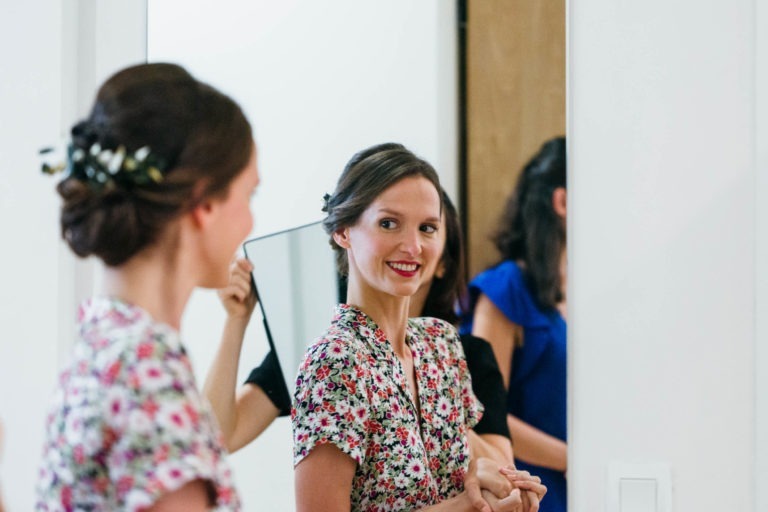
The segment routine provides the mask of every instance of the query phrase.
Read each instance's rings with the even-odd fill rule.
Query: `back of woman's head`
[[[546,307],[554,307],[563,299],[560,274],[560,258],[566,243],[566,229],[564,220],[555,210],[553,203],[553,194],[556,188],[566,188],[566,142],[564,137],[558,137],[545,142],[539,151],[525,166],[518,180],[517,184],[504,209],[499,228],[494,237],[494,241],[504,260],[518,260],[524,262],[524,272],[532,287],[539,303]]]
[[[247,164],[254,148],[251,127],[238,105],[224,94],[197,80],[181,67],[171,64],[144,64],[127,68],[113,75],[100,88],[89,116],[73,127],[68,174],[56,188],[63,199],[61,215],[61,234],[75,253],[81,257],[95,255],[111,266],[121,265],[143,249],[158,241],[168,224],[205,198],[226,196],[231,182]]]
[[[466,282],[464,258],[463,239],[458,212],[447,194],[443,190],[442,194],[445,237],[445,245],[441,259],[441,263],[438,267],[439,271],[435,275],[430,287],[421,315],[439,318],[451,323],[455,323],[459,320],[456,311],[456,307],[464,298],[466,287]]]
[[[381,193],[404,178],[417,176],[425,178],[432,183],[437,191],[441,190],[437,173],[429,163],[415,155],[401,144],[393,143],[384,143],[363,150],[355,154],[346,165],[338,181],[334,193],[326,196],[326,203],[323,209],[327,214],[323,224],[326,232],[330,235],[330,243],[335,251],[338,270],[343,276],[348,274],[348,264],[345,251],[333,239],[333,233],[341,229],[355,225],[362,214]]]

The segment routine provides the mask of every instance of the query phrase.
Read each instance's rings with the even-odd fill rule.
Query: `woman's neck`
[[[350,279],[347,294],[347,303],[358,308],[369,316],[378,326],[382,330],[398,356],[402,356],[406,351],[406,331],[409,314],[409,297],[398,297],[365,287],[357,286],[354,279]]]
[[[174,261],[174,251],[166,252],[159,247],[147,248],[118,267],[107,267],[105,271],[104,294],[115,297],[142,308],[156,321],[167,324],[179,331],[183,311],[194,288],[194,277],[186,269],[182,261]]]
[[[410,297],[409,306],[409,317],[417,317],[422,316],[424,308],[430,289],[432,281],[422,284],[414,295]]]

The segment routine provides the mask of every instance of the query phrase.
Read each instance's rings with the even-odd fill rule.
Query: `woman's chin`
[[[203,277],[198,284],[198,287],[206,289],[220,289],[226,287],[229,283],[229,278],[228,271],[224,271],[223,273],[212,273]]]

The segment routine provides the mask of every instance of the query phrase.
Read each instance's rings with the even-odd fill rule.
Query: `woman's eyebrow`
[[[401,211],[386,207],[382,207],[378,209],[378,213],[386,214],[398,217],[402,217],[405,215]],[[440,223],[440,216],[431,216],[423,220],[425,222],[429,222]]]

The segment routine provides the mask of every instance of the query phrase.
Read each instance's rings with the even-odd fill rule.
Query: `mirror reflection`
[[[256,224],[252,238],[315,221],[320,217],[320,197],[330,191],[346,159],[357,150],[384,141],[400,141],[434,165],[447,192],[461,210],[467,241],[470,278],[498,260],[488,237],[524,163],[546,139],[564,132],[564,2],[445,2],[441,1],[370,3],[342,0],[319,5],[313,2],[227,1],[226,9],[203,2],[149,1],[148,59],[176,61],[237,98],[254,124],[262,183],[254,205]],[[290,510],[293,492],[289,424],[279,419],[247,450],[234,455],[235,474],[244,480],[265,482],[272,491],[267,498],[255,488],[243,486],[244,501]],[[282,269],[289,259],[280,262],[255,263],[254,275],[265,302],[262,306],[274,339],[297,339],[288,350],[277,351],[282,369],[297,367],[301,349],[326,327],[330,315],[318,314],[319,328],[276,318],[306,307],[305,303],[270,299],[272,289],[294,287],[299,278],[279,278],[267,269]],[[200,293],[193,298],[185,323],[198,375],[205,375],[217,349],[211,340],[219,337],[216,299]],[[254,318],[243,347],[239,370],[240,383],[268,352],[267,339]],[[329,305],[337,301],[333,274],[328,274]],[[316,255],[333,256],[323,235]],[[261,467],[257,461],[268,459],[280,464],[280,469]],[[246,250],[252,260],[272,251]]]
[[[253,265],[253,276],[263,322],[271,348],[275,352],[284,376],[289,396],[293,396],[295,388],[295,375],[309,343],[325,329],[333,313],[333,306],[339,301],[337,276],[333,254],[328,245],[328,237],[319,222],[249,240],[244,245],[245,255]]]

